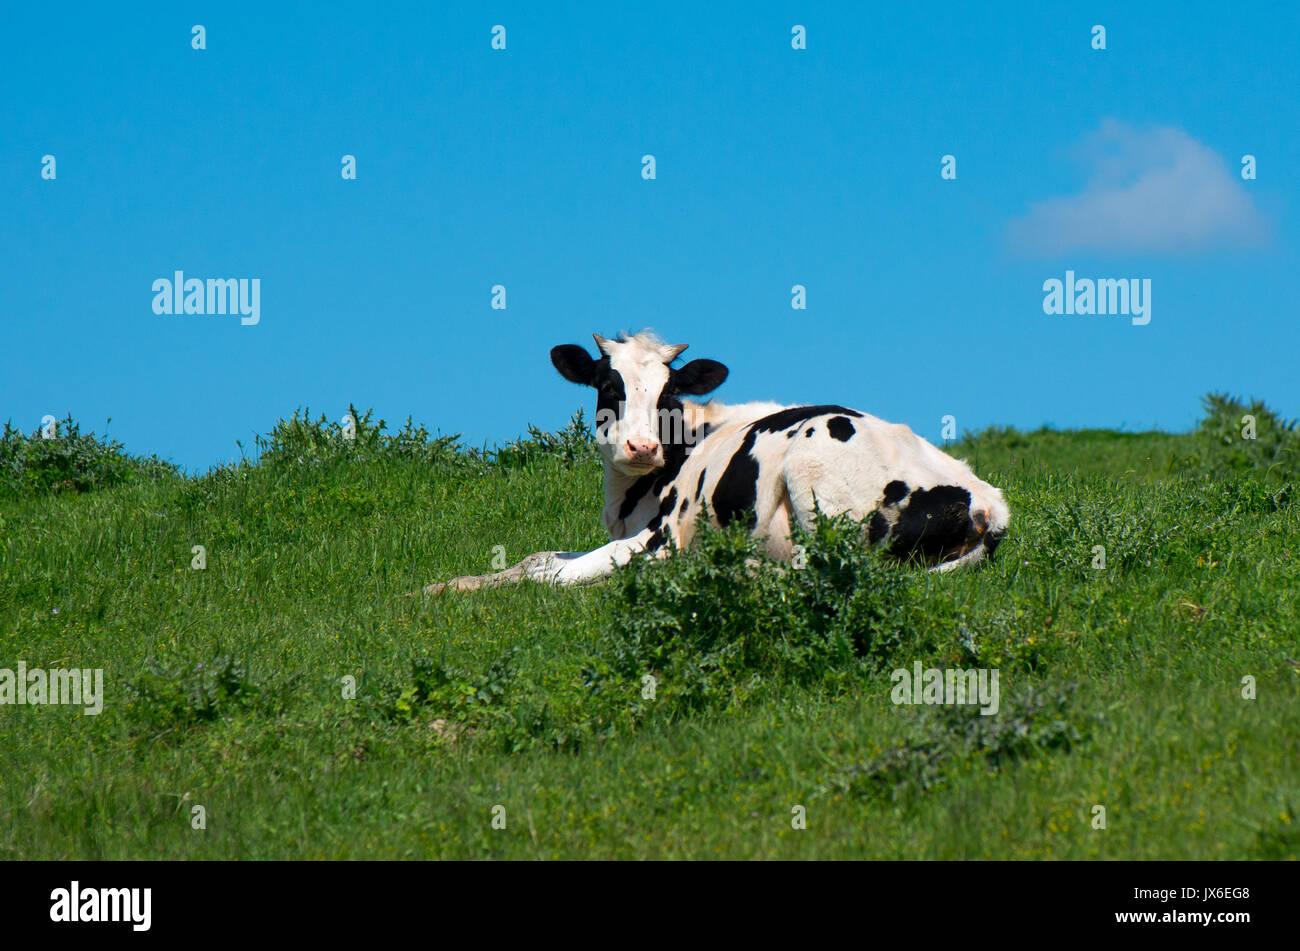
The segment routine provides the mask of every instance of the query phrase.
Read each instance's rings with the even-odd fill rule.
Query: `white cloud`
[[[1091,169],[1090,179],[1083,193],[1032,203],[1027,214],[1008,223],[1006,236],[1012,248],[1027,254],[1050,255],[1079,251],[1164,252],[1189,253],[1216,247],[1257,245],[1263,242],[1268,230],[1238,174],[1219,156],[1178,128],[1158,127],[1142,130],[1109,118],[1077,148],[1077,158]]]

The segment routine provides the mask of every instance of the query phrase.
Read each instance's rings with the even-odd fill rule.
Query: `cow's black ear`
[[[594,379],[596,368],[596,363],[584,348],[577,345],[570,344],[553,347],[550,353],[551,361],[560,374],[568,381],[584,385],[590,385]]]
[[[719,362],[708,359],[698,359],[692,361],[673,373],[672,382],[678,392],[687,395],[703,395],[715,389],[725,381],[729,373],[728,368]]]

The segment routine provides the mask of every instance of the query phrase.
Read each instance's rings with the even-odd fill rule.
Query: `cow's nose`
[[[626,440],[625,447],[626,451],[630,457],[635,458],[652,457],[657,453],[659,446],[657,442],[651,439],[630,438]]]

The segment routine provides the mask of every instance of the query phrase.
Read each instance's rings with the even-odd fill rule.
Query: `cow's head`
[[[729,370],[717,361],[698,358],[677,369],[669,366],[688,345],[667,345],[646,332],[612,340],[593,334],[601,358],[594,360],[582,346],[567,344],[551,349],[551,362],[566,380],[595,388],[598,394],[595,427],[598,443],[605,462],[626,475],[641,476],[664,466],[667,451],[693,438],[685,431],[681,404],[676,397],[705,395],[725,381]]]

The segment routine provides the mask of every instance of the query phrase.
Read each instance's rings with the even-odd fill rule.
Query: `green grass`
[[[938,576],[880,562],[828,523],[808,543],[811,567],[803,573],[745,570],[744,538],[707,532],[696,549],[590,589],[510,588],[423,600],[402,595],[430,581],[491,570],[500,545],[509,563],[537,549],[589,549],[602,543],[600,470],[580,424],[484,454],[410,426],[390,437],[361,416],[355,441],[297,415],[263,441],[261,460],[188,479],[151,460],[104,463],[83,436],[54,446],[9,432],[0,446],[0,666],[104,668],[106,701],[99,717],[60,706],[0,706],[0,858],[1205,858],[1296,858],[1300,851],[1300,513],[1294,497],[1296,432],[1262,408],[1210,397],[1205,426],[1191,434],[987,430],[951,448],[1007,493],[1013,526],[991,566]],[[999,668],[1003,710],[993,719],[891,703],[889,670],[924,665]],[[1235,418],[1253,409],[1261,418],[1259,444],[1235,442]],[[191,569],[192,546],[206,546],[207,569]],[[206,830],[191,828],[192,806],[206,807]],[[654,700],[641,695],[645,672],[657,676]],[[792,829],[793,806],[806,808],[807,829]],[[1106,829],[1093,829],[1093,806],[1106,807]],[[1106,546],[1106,569],[1093,568],[1094,545]],[[1255,677],[1257,699],[1242,698],[1244,676]],[[343,677],[356,677],[356,699],[343,699]],[[492,828],[495,805],[505,806],[506,829]]]

